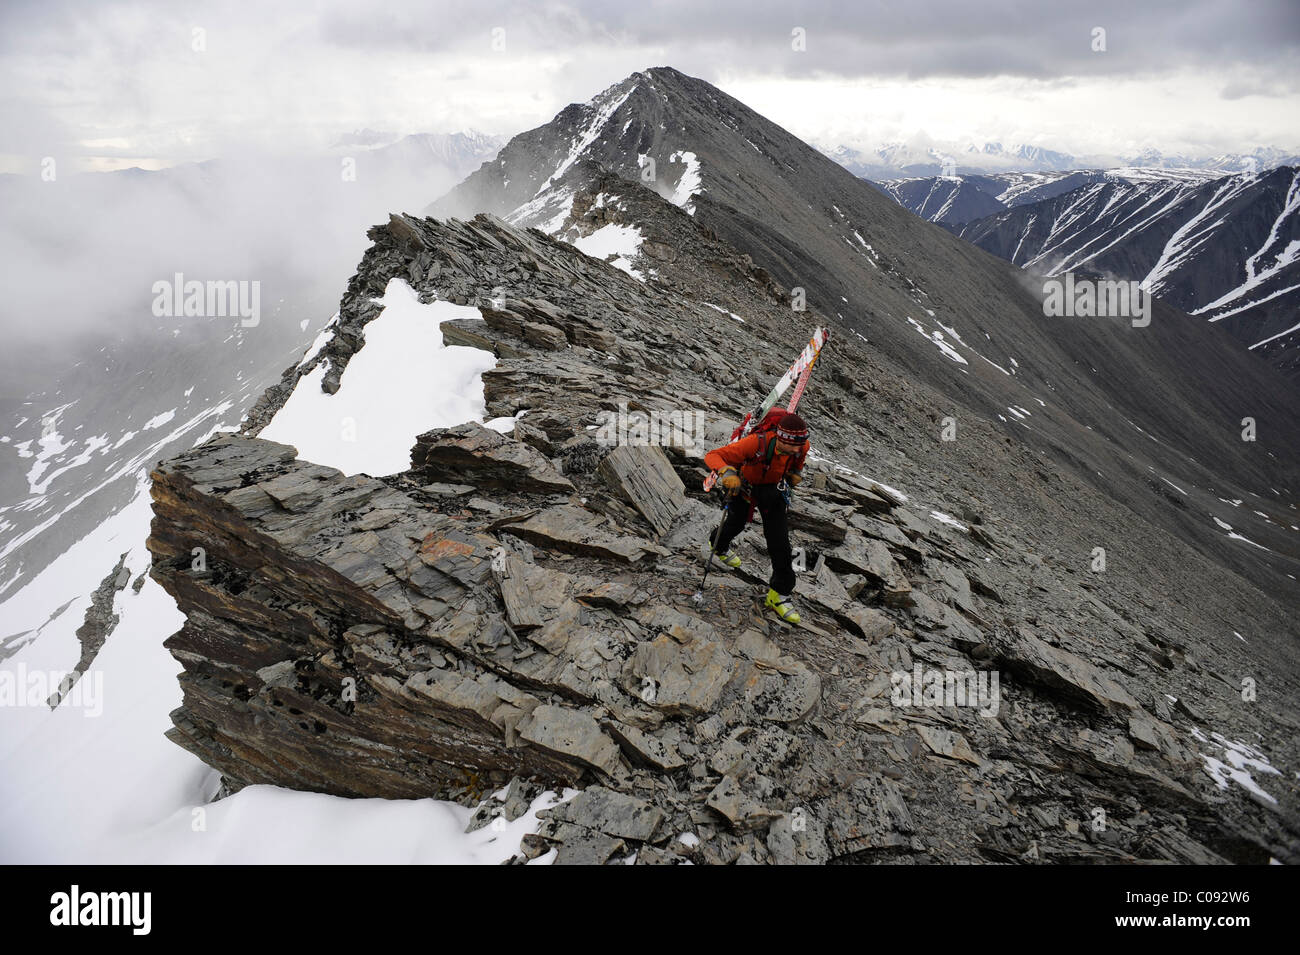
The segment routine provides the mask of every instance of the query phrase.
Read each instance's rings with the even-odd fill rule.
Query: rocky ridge
[[[1195,549],[1276,602],[1299,606],[1295,481],[1300,405],[1282,377],[1219,328],[1154,301],[1150,325],[1136,329],[1124,320],[1046,320],[1041,286],[1019,269],[907,211],[781,127],[708,83],[665,67],[637,73],[511,140],[497,156],[426,210],[438,218],[488,213],[573,240],[571,218],[585,194],[599,199],[590,170],[606,170],[681,208],[696,225],[761,268],[843,329],[842,342],[869,346],[844,362],[860,383],[871,383],[896,401],[873,402],[854,430],[859,447],[868,427],[905,467],[907,487],[941,474],[946,497],[969,475],[968,496],[985,497],[990,487],[1015,495],[1017,516],[1040,536],[1061,522],[1100,524],[1090,546],[1116,547],[1112,527],[1147,559],[1163,562],[1167,556],[1109,518],[1115,507]],[[660,245],[692,240],[692,231],[623,191],[628,226]],[[683,256],[668,269],[645,260],[648,281],[673,284]],[[961,438],[931,453],[946,419],[959,424]],[[1294,659],[1295,643],[1280,638],[1271,650]],[[1294,629],[1286,624],[1255,635],[1266,641]],[[1254,440],[1243,439],[1245,416],[1256,422]],[[920,423],[912,408],[923,408],[929,422]]]
[[[641,257],[653,276],[646,285],[547,236],[484,216],[467,222],[397,217],[371,230],[372,245],[343,297],[333,341],[264,395],[238,435],[220,435],[154,471],[153,573],[188,617],[167,645],[185,668],[171,738],[221,771],[232,789],[256,782],[355,796],[442,796],[482,803],[475,824],[519,816],[542,786],[582,786],[520,847],[520,860],[557,850],[557,861],[718,862],[1239,861],[1298,858],[1295,784],[1283,784],[1279,807],[1218,790],[1204,773],[1191,733],[1216,724],[1234,736],[1265,729],[1274,759],[1294,762],[1295,732],[1275,694],[1251,709],[1234,704],[1233,670],[1174,607],[1139,603],[1124,572],[1084,580],[989,500],[961,499],[949,472],[910,461],[909,499],[865,474],[942,406],[842,331],[806,402],[817,427],[810,479],[795,497],[794,535],[807,560],[798,590],[812,629],[791,629],[759,613],[766,560],[747,534],[740,574],[711,573],[703,608],[691,602],[716,506],[699,491],[703,451],[719,443],[822,315],[791,312],[789,296],[767,273],[650,191],[611,177],[575,200],[571,217],[580,232],[626,216],[648,230]],[[347,477],[255,436],[316,361],[331,362],[323,388],[337,391],[387,283],[396,276],[431,298],[478,306],[483,321],[445,323],[446,341],[493,351],[499,363],[483,376],[487,418],[518,416],[510,436],[471,423],[416,436],[410,469],[398,475]],[[998,672],[1001,697],[995,716],[968,706],[895,706],[892,674]],[[594,436],[611,414],[703,409],[702,439],[609,447]],[[1168,541],[1192,582],[1224,573]],[[969,442],[969,455],[1015,453],[992,431]],[[192,548],[204,547],[206,571],[192,570]],[[880,477],[901,485],[896,461]]]

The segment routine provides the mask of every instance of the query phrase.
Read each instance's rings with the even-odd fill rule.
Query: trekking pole
[[[734,494],[727,494],[724,499],[723,510],[723,518],[711,536],[709,553],[706,558],[706,567],[700,584],[692,599],[696,605],[701,605],[704,601],[703,591],[712,562],[713,558],[716,553],[717,542],[725,523]]]

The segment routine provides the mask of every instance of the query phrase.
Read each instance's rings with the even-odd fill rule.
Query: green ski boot
[[[712,558],[726,567],[730,569],[738,569],[742,564],[741,558],[732,550],[728,550],[724,553],[713,552]],[[709,547],[702,548],[706,554],[709,552]]]
[[[741,558],[733,551],[729,550],[722,554],[714,554],[715,559],[727,567],[734,570],[740,568],[742,563]]]
[[[779,595],[773,588],[768,590],[765,602],[765,608],[772,608],[780,618],[789,623],[796,624],[801,621],[801,617],[790,601],[790,596]]]

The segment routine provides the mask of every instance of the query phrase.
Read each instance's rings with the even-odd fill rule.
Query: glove
[[[788,483],[792,488],[797,486],[802,480],[802,475],[796,472],[788,475],[787,478]]]
[[[726,468],[720,474],[720,480],[723,487],[730,491],[738,490],[741,485],[741,479],[737,472],[732,468]]]

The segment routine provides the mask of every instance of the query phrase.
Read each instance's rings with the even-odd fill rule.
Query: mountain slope
[[[1300,402],[1279,376],[1217,328],[1156,305],[1155,317],[1146,329],[1113,319],[1070,322],[1045,318],[1041,292],[1022,273],[928,223],[922,222],[829,159],[710,85],[665,68],[630,76],[585,105],[568,106],[551,123],[515,137],[500,154],[432,207],[442,215],[481,210],[554,232],[563,228],[583,159],[637,182],[653,160],[654,191],[692,210],[696,220],[766,269],[782,287],[806,289],[808,305],[839,317],[903,372],[935,387],[945,398],[933,415],[1000,421],[1009,438],[1059,462],[1144,517],[1197,541],[1199,547],[1277,593],[1289,593],[1298,547],[1291,531]],[[1221,501],[1251,498],[1268,515],[1246,533],[1267,552],[1233,543],[1213,521],[1232,522]],[[1242,444],[1241,418],[1268,420],[1268,444]],[[1170,506],[1161,478],[1188,492],[1194,507]],[[938,440],[938,424],[916,440]],[[1037,406],[1031,418],[1015,410]]]
[[[169,737],[187,751],[161,778],[173,788],[131,819],[136,832],[178,831],[216,787],[194,784],[195,755],[223,775],[224,844],[282,843],[265,794],[455,798],[472,826],[528,818],[543,785],[584,787],[519,842],[516,861],[759,862],[889,861],[1246,862],[1300,859],[1300,810],[1293,785],[1300,736],[1288,703],[1300,691],[1293,590],[1294,404],[1269,375],[1202,327],[1161,306],[1148,329],[1049,327],[1015,269],[912,215],[714,88],[668,70],[652,70],[518,138],[449,197],[450,204],[492,203],[520,225],[484,216],[461,223],[394,215],[377,227],[328,331],[251,409],[240,435],[219,435],[153,469],[151,567],[138,595],[113,585],[141,568],[138,550],[105,561],[103,594],[126,614],[104,652],[165,642],[183,671]],[[795,537],[807,560],[797,598],[816,630],[788,630],[756,607],[767,566],[749,531],[740,575],[711,575],[702,607],[691,599],[716,505],[699,491],[702,450],[722,442],[819,322],[834,336],[801,408],[816,428],[808,481],[795,493]],[[975,673],[1002,678],[997,708],[899,702],[896,677]],[[57,811],[42,815],[43,774],[24,772],[0,783],[32,810],[24,837],[68,828]],[[1233,394],[1267,425],[1246,457],[1213,426],[1239,414]],[[44,738],[5,730],[5,750],[37,761]],[[167,611],[129,625],[137,596]],[[1241,675],[1260,681],[1259,700],[1243,706]],[[146,694],[113,694],[111,720]],[[1237,381],[1191,381],[1211,364]],[[20,663],[50,649],[40,639],[20,650]],[[126,772],[151,770],[124,746]]]
[[[1141,281],[1158,297],[1176,307],[1216,324],[1293,377],[1300,369],[1300,330],[1295,317],[1300,301],[1300,167],[1280,167],[1260,176],[1233,176],[1198,185],[1157,181],[1095,183],[1063,195],[968,223],[957,231],[960,236],[1018,265],[1051,275],[1081,269]]]
[[[958,224],[987,216],[1004,209],[1003,203],[968,176],[955,176],[890,180],[874,184],[905,208],[927,221],[945,224]]]
[[[1089,184],[1110,182],[1141,183],[1200,184],[1219,177],[1216,173],[1191,170],[1166,170],[1143,168],[1120,168],[1105,170],[1076,170],[1065,172],[1021,172],[985,175],[971,174],[933,177],[883,180],[875,184],[907,209],[929,221],[952,226],[993,215],[1005,210],[1055,197]]]
[[[9,214],[0,235],[0,253],[9,263],[0,290],[16,313],[41,316],[16,327],[0,364],[0,602],[131,500],[152,462],[191,445],[218,427],[236,427],[253,400],[297,358],[335,310],[338,285],[364,247],[364,228],[378,210],[402,206],[424,190],[454,183],[497,151],[498,139],[475,134],[409,136],[382,147],[350,150],[354,180],[340,177],[340,157],[296,157],[258,163],[218,160],[157,170],[67,176],[55,189],[33,176],[0,178],[0,196]],[[188,281],[235,280],[258,288],[258,316],[183,314],[161,317],[154,312],[154,282],[173,283],[178,272]],[[30,635],[0,625],[0,660]],[[68,591],[85,599],[109,568],[103,568]],[[168,229],[122,226],[166,221]]]
[[[808,482],[794,495],[796,539],[809,556],[798,597],[816,631],[789,630],[757,609],[766,564],[749,534],[740,576],[711,576],[702,607],[690,599],[716,506],[699,491],[703,455],[761,393],[751,356],[761,354],[764,381],[822,315],[791,315],[789,293],[687,213],[635,183],[591,169],[593,191],[575,192],[571,229],[586,236],[634,224],[643,239],[632,264],[645,281],[561,243],[483,215],[465,223],[395,216],[369,233],[374,241],[343,299],[332,341],[269,394],[240,436],[220,436],[154,471],[153,579],[174,596],[188,623],[166,643],[186,669],[170,738],[221,771],[237,799],[259,783],[352,796],[451,796],[472,802],[503,787],[475,816],[512,818],[528,785],[577,785],[583,792],[523,840],[516,860],[661,862],[1258,861],[1295,854],[1294,798],[1271,775],[1300,756],[1277,701],[1242,710],[1200,675],[1273,650],[1270,643],[1219,645],[1211,635],[1229,619],[1285,629],[1286,611],[1168,536],[982,424],[952,449],[913,444],[939,396],[889,365],[840,324],[805,401],[817,428]],[[411,435],[411,464],[396,475],[346,474],[327,465],[345,446],[316,449],[326,466],[267,439],[293,401],[311,398],[324,425],[386,383],[360,366],[394,326],[397,302],[441,328],[443,343],[425,358],[438,378],[446,350],[468,344],[492,364],[481,376],[483,407],[470,422]],[[1082,529],[1051,495],[1033,516],[1012,503],[1016,472],[1036,468],[1123,550],[1145,540],[1142,562],[1087,579],[1071,563]],[[918,671],[999,667],[1003,678],[996,708],[899,706],[890,676]],[[1202,768],[1201,752],[1223,765],[1257,726],[1264,737],[1247,780],[1284,804],[1265,810]],[[640,414],[677,417],[674,430],[609,439],[609,423]],[[1112,836],[1090,840],[1074,825],[1104,806]],[[978,501],[955,488],[967,470],[998,461],[982,475]],[[356,418],[358,436],[388,423],[391,405]],[[280,440],[317,439],[315,426],[297,417]],[[1223,604],[1188,615],[1198,590],[1225,594]],[[1291,687],[1297,661],[1275,658],[1273,679]],[[195,574],[187,554],[198,541],[211,570]],[[1143,575],[1169,588],[1169,602],[1154,600]]]
[[[1272,776],[1298,759],[1284,700],[1298,681],[1292,594],[1267,575],[1294,572],[1294,534],[1278,504],[1245,528],[1231,482],[1261,478],[1273,464],[1189,460],[1193,429],[1175,427],[1196,387],[1168,371],[1215,356],[1264,392],[1277,380],[1186,317],[1159,307],[1148,335],[1118,335],[1115,328],[1047,338],[1014,269],[914,217],[696,81],[656,69],[519,138],[439,205],[490,204],[523,225],[536,221],[565,242],[482,215],[464,223],[392,215],[349,284],[331,340],[263,397],[239,438],[219,438],[155,471],[154,572],[190,620],[168,643],[186,667],[172,739],[221,769],[234,788],[256,782],[355,795],[463,794],[467,764],[493,788],[526,774],[585,787],[586,798],[552,817],[520,849],[528,859],[673,861],[679,831],[700,839],[693,861],[862,861],[896,855],[913,861],[1293,858],[1297,836],[1293,795]],[[816,430],[812,477],[796,497],[795,529],[811,561],[798,590],[817,633],[792,633],[759,616],[750,594],[763,580],[762,552],[748,549],[742,577],[713,579],[703,609],[691,603],[701,541],[717,515],[698,489],[701,450],[718,442],[820,320],[835,333],[803,408]],[[358,365],[391,321],[393,300],[426,310],[444,339],[493,356],[483,380],[482,421],[410,434],[411,466],[378,479],[329,467],[348,448],[316,445],[314,461],[254,434],[315,442],[345,408],[375,408],[354,422],[359,435],[387,425],[389,408],[365,397],[379,380]],[[891,674],[929,665],[955,671],[993,664],[1009,683],[1005,721],[921,708],[915,740],[883,696]],[[699,430],[612,445],[599,438],[612,422],[638,412],[695,421]],[[1280,687],[1265,707],[1241,707],[1235,673],[1260,671]],[[1114,841],[1082,839],[1066,824],[1106,805]],[[1243,800],[1222,769],[1246,758],[1262,803]],[[197,534],[217,570],[196,578],[183,557]],[[280,423],[292,403],[310,399],[319,425]],[[1012,794],[1046,776],[1040,817]],[[1042,373],[1086,353],[1096,375]],[[960,440],[939,441],[942,414],[959,419]],[[794,814],[811,821],[807,838],[792,837]],[[1118,423],[1111,398],[1142,417]],[[992,397],[1008,415],[966,406]],[[1213,381],[1194,408],[1221,400]],[[1232,457],[1212,433],[1201,447]],[[620,112],[639,97],[650,116]],[[1096,407],[1096,430],[1075,417]],[[840,287],[867,304],[837,302]]]

